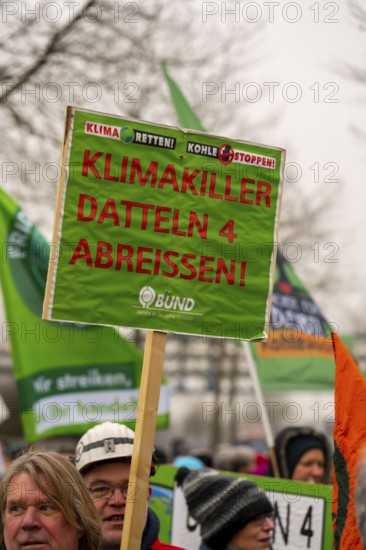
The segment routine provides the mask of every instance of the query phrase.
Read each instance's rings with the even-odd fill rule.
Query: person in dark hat
[[[288,427],[279,432],[275,439],[275,454],[280,477],[297,481],[303,481],[313,483],[328,483],[329,481],[331,462],[331,454],[328,442],[325,435],[311,428],[305,427]],[[269,475],[273,475],[273,467],[270,465]]]
[[[269,550],[274,526],[272,518],[273,508],[264,491],[252,482],[242,477],[225,476],[211,469],[207,468],[191,471],[186,468],[180,468],[176,475],[176,483],[182,488],[188,508],[189,514],[199,524],[202,542],[199,550]]]

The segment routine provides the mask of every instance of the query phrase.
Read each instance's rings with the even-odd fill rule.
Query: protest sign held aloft
[[[43,316],[47,319],[128,326],[138,328],[222,337],[253,339],[265,337],[265,325],[269,320],[270,299],[275,258],[274,247],[278,229],[284,150],[135,120],[69,108],[52,252]]]

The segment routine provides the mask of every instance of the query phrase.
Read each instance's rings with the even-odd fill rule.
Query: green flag
[[[22,417],[22,423],[25,440],[29,443],[48,437],[81,434],[93,424],[107,420],[126,423],[132,427],[135,423],[142,363],[142,354],[134,345],[127,341],[113,328],[96,325],[44,322],[41,317],[50,246],[24,212],[4,191],[0,189],[0,218],[1,252],[0,281],[4,297],[6,320],[3,326],[3,338],[10,343]],[[162,386],[157,428],[165,428],[168,422],[167,386]]]
[[[324,390],[334,388],[335,363],[329,326],[321,311],[305,287],[292,268],[291,264],[278,251],[272,301],[269,336],[266,342],[253,344],[252,349],[253,355],[256,361],[258,373],[262,388],[274,391],[294,390],[298,389],[307,390]]]
[[[334,377],[335,369],[332,343],[325,318],[292,268],[291,264],[278,252],[277,256],[269,332],[269,337],[267,341],[250,344],[257,366],[258,375],[262,388],[269,391],[280,390],[278,391],[304,389],[313,390],[330,389],[334,387]],[[165,66],[162,67],[169,87],[180,124],[198,130],[204,130],[200,122],[175,82],[171,79]]]
[[[162,64],[162,69],[170,90],[171,95],[173,103],[174,104],[179,122],[182,128],[187,128],[196,130],[204,132],[206,131],[202,125],[199,119],[192,109],[179,88],[171,77],[170,77],[165,64]]]

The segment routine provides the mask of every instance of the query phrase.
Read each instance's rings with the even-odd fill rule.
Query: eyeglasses
[[[92,499],[96,500],[103,499],[108,499],[113,496],[116,489],[120,489],[119,490],[124,498],[127,499],[129,487],[129,483],[117,484],[110,484],[104,483],[106,484],[94,485],[87,487],[91,495]]]

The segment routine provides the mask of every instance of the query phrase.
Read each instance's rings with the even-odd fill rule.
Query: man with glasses
[[[134,432],[124,425],[110,422],[105,422],[88,430],[78,442],[75,453],[75,465],[81,474],[90,493],[96,509],[102,523],[102,536],[99,550],[119,550],[120,547],[127,499],[138,499],[138,487],[132,487],[129,483],[129,479],[134,437]],[[183,550],[159,541],[158,537],[160,526],[159,521],[155,513],[149,509],[147,501],[146,506],[146,518],[141,545],[141,550],[164,550],[170,549]],[[153,455],[150,475],[154,475],[156,466]]]

